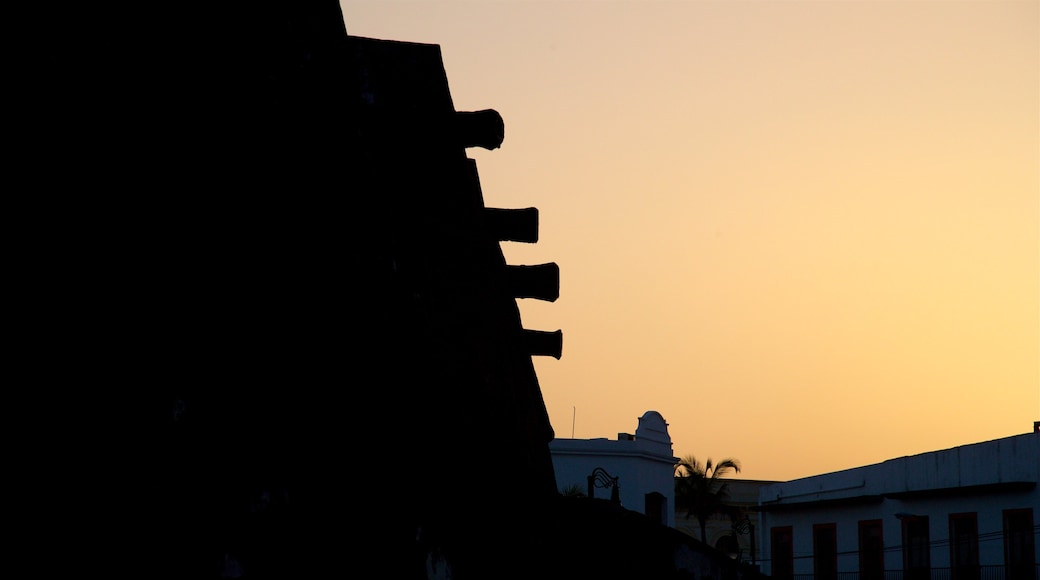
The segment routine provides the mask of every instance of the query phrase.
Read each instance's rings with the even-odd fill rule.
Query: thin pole
[[[574,427],[576,416],[576,406],[573,407],[572,418],[572,440],[574,437]]]

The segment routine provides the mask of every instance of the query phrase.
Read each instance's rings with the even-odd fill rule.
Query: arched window
[[[733,535],[723,535],[715,542],[715,548],[733,559],[739,559],[741,550],[737,538]]]

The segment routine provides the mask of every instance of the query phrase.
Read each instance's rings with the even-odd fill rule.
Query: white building
[[[554,439],[549,445],[559,491],[564,494],[570,487],[598,498],[611,498],[614,493],[624,508],[644,514],[669,527],[675,527],[674,504],[674,467],[679,458],[673,456],[672,443],[664,418],[657,411],[648,411],[639,418],[635,434],[619,433],[616,441],[605,438],[591,439]]]
[[[1040,513],[1040,431],[885,461],[881,463],[762,487],[759,498],[763,572],[777,578],[813,575],[816,580],[855,579],[872,580],[1037,580],[1038,524]]]

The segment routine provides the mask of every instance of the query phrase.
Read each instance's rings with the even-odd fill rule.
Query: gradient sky
[[[563,356],[533,361],[556,436],[594,439],[636,430],[638,416],[655,409],[667,420],[676,455],[740,459],[743,479],[788,480],[1028,432],[1040,417],[1040,1],[562,1],[342,0],[345,23],[350,35],[439,45],[456,110],[497,109],[505,119],[505,140],[498,151],[472,149],[487,207],[538,207],[541,237],[536,244],[502,243],[509,264],[559,263],[562,290],[556,303],[518,300],[525,328],[564,332]]]

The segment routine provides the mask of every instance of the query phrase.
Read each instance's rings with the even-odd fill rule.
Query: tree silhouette
[[[706,532],[706,522],[712,516],[718,514],[736,517],[739,511],[737,507],[728,505],[728,483],[721,478],[730,472],[740,473],[740,465],[738,460],[730,458],[724,459],[715,464],[709,457],[703,465],[694,455],[687,455],[675,466],[676,488],[676,503],[678,508],[686,511],[686,518],[696,517],[699,524],[702,542],[707,543]]]
[[[565,497],[587,497],[585,490],[578,484],[572,484],[563,488],[560,492],[561,495]]]

